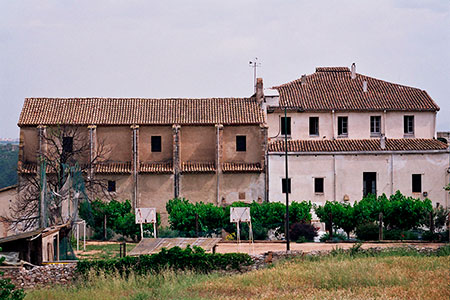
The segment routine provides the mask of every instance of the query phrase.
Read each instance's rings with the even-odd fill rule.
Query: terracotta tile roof
[[[265,121],[263,112],[255,98],[220,98],[198,99],[176,99],[100,98],[26,98],[23,106],[18,125],[47,125],[66,124],[87,125],[92,124],[96,125],[169,124],[259,124]]]
[[[228,162],[230,163],[222,163],[222,171],[225,172],[261,172],[262,168],[260,163],[232,163]]]
[[[95,166],[95,173],[102,174],[100,173],[109,174],[127,174],[132,172],[132,167],[131,162],[126,162],[122,163],[105,163],[99,164]]]
[[[18,164],[18,172],[22,174],[35,174],[37,170],[37,164],[28,163],[24,163],[20,162]]]
[[[439,150],[443,150],[447,149],[447,144],[434,139],[412,139],[407,138],[403,139],[386,139],[386,146],[384,150],[381,149],[380,143],[380,139],[349,139],[327,140],[292,140],[288,141],[288,151],[293,152],[346,152],[361,151],[365,152],[376,151],[416,151]],[[280,141],[269,142],[269,152],[285,152],[284,141],[278,140]]]
[[[150,163],[141,162],[140,165],[140,173],[148,173],[165,174],[169,174],[173,172],[173,166],[172,162],[168,162]]]
[[[186,173],[211,172],[215,172],[216,170],[215,163],[213,162],[183,162],[181,165],[181,172]]]
[[[438,106],[425,91],[415,88],[392,83],[363,75],[357,73],[355,79],[351,79],[351,73],[348,67],[319,67],[314,74],[305,76],[303,86],[301,78],[279,86],[274,87],[280,93],[280,106],[300,107],[307,111],[328,111],[332,110],[341,111],[378,111],[382,110],[395,111],[435,111],[440,110]],[[367,81],[367,92],[363,91],[363,81]]]

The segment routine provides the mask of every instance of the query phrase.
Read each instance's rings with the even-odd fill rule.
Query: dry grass
[[[302,299],[450,299],[450,257],[364,257],[358,258],[328,257],[313,261],[297,259],[281,263],[271,268],[238,275],[201,275],[186,273],[165,272],[164,274],[151,276],[132,276],[126,280],[117,276],[93,277],[89,281],[72,286],[37,290],[30,292],[25,299],[136,299]]]

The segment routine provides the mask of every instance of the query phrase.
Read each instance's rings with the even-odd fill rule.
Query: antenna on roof
[[[256,93],[256,86],[257,72],[257,68],[261,66],[261,63],[258,62],[258,58],[256,56],[254,60],[255,61],[249,61],[249,67],[255,68],[254,69],[254,93]]]

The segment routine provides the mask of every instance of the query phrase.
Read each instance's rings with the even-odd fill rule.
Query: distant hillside
[[[17,184],[17,173],[18,151],[18,145],[6,144],[0,144],[0,188],[1,188]]]

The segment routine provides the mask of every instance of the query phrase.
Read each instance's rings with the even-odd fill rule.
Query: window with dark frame
[[[285,194],[287,189],[287,193],[291,193],[291,178],[288,178],[286,182],[286,178],[283,178],[282,181],[282,193]]]
[[[151,151],[154,152],[161,152],[162,150],[162,141],[161,136],[151,136]]]
[[[414,116],[404,116],[404,134],[414,134]]]
[[[107,187],[108,192],[115,192],[116,190],[116,181],[110,180],[108,182],[108,189]]]
[[[422,191],[422,174],[412,174],[412,192],[415,193],[421,193]]]
[[[238,135],[236,137],[236,151],[243,152],[247,151],[246,150],[246,136]]]
[[[314,178],[314,192],[316,193],[320,193],[320,194],[324,193],[324,178]]]
[[[370,131],[371,135],[380,135],[381,133],[381,116],[371,116],[370,119]]]
[[[72,153],[73,151],[73,137],[63,137],[63,142],[62,149],[63,147],[63,152],[68,153]]]
[[[309,134],[313,136],[318,136],[319,134],[319,117],[310,117],[309,120]]]
[[[338,117],[338,135],[341,136],[347,136],[348,134],[348,117]]]
[[[281,126],[281,135],[291,135],[291,117],[282,117],[280,118]],[[287,119],[287,123],[286,125],[286,121]]]

